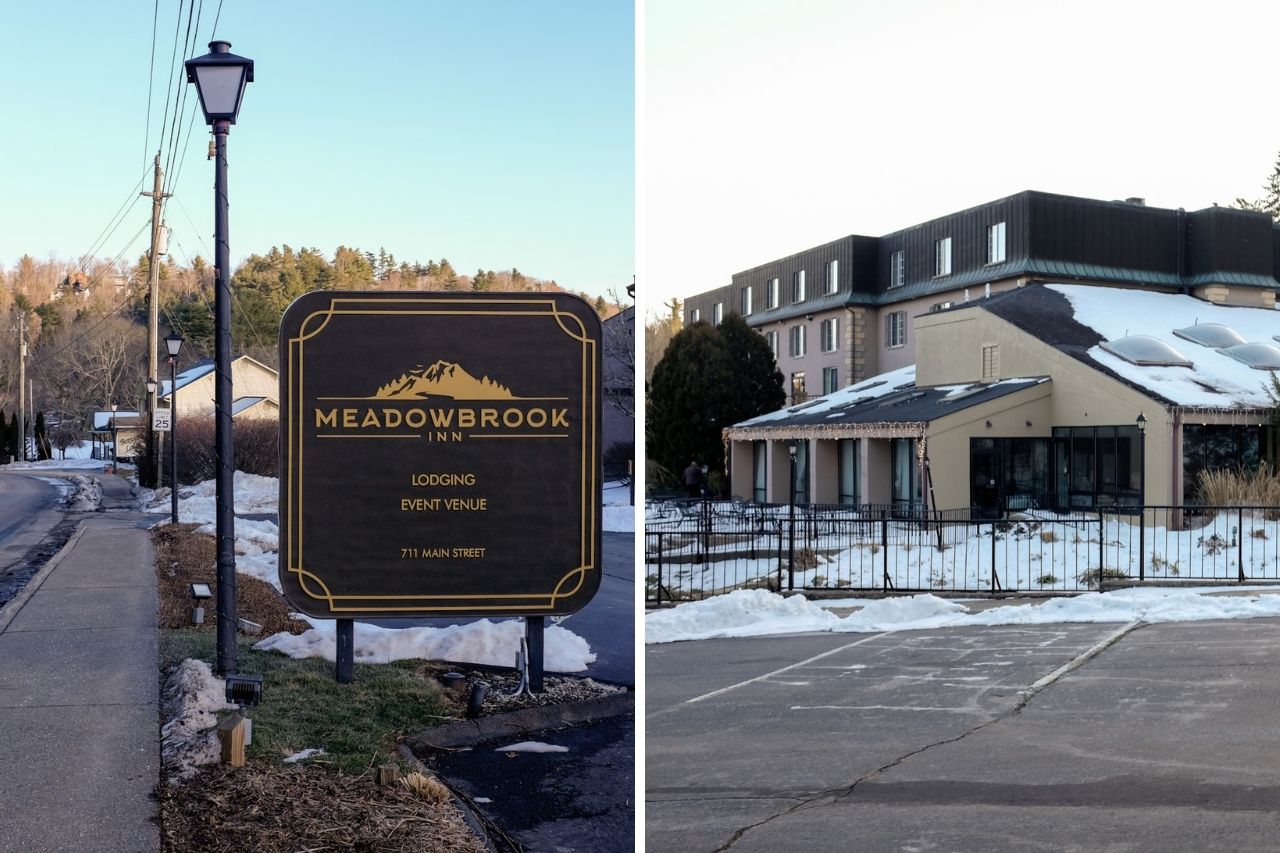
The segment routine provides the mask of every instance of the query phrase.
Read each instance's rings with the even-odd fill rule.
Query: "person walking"
[[[684,471],[684,482],[688,496],[695,498],[701,496],[701,489],[703,481],[703,473],[702,469],[694,459]]]

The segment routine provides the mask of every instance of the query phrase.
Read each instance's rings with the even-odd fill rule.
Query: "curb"
[[[86,529],[82,522],[61,549],[49,559],[23,587],[0,611],[0,633],[4,632],[9,625],[56,567],[62,562],[81,537]]]
[[[580,723],[634,713],[634,692],[629,691],[577,702],[528,708],[481,718],[446,724],[406,738],[405,742],[416,755],[434,750],[456,749],[497,738],[568,727]]]

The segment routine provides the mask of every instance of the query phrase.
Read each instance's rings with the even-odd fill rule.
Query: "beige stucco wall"
[[[731,442],[729,448],[729,455],[731,496],[746,500],[751,500],[753,493],[753,448],[751,442]]]

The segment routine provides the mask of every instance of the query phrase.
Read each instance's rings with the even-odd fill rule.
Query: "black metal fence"
[[[782,590],[846,590],[850,593],[935,592],[985,594],[1020,592],[1071,593],[1096,589],[1107,584],[1152,581],[1244,582],[1280,580],[1280,508],[1147,506],[1060,513],[1029,511],[1001,519],[973,518],[968,511],[927,512],[911,506],[791,506],[722,501],[671,501],[648,506],[645,529],[646,601],[653,605],[696,599],[746,587]]]

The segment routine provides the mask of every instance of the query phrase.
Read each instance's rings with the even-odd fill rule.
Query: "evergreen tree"
[[[37,413],[34,431],[36,448],[36,458],[40,461],[51,459],[51,448],[47,432],[43,411]]]
[[[1263,187],[1264,195],[1260,200],[1252,201],[1242,198],[1236,198],[1235,207],[1269,214],[1275,221],[1280,221],[1280,157],[1279,155],[1271,173]]]
[[[458,275],[450,263],[444,258],[442,258],[439,265],[438,272],[436,277],[443,288],[447,290],[459,290],[460,284]]]
[[[717,329],[724,339],[735,376],[735,383],[728,390],[723,415],[727,426],[781,408],[786,403],[785,380],[778,368],[772,351],[763,335],[751,328],[738,313],[728,313]]]

